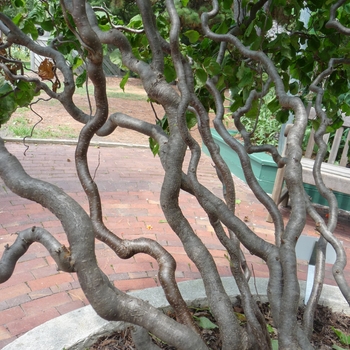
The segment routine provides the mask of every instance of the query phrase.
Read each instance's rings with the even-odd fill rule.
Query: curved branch
[[[32,244],[36,242],[41,243],[48,251],[58,266],[58,270],[68,272],[75,272],[74,267],[72,263],[71,256],[69,249],[62,245],[46,230],[42,228],[33,226],[33,227],[16,233],[17,237],[15,241],[11,246],[7,245],[0,260],[0,283],[3,283],[11,277],[18,259],[23,256],[30,246]]]
[[[309,205],[308,207],[308,211],[313,220],[315,221],[317,230],[321,233],[324,238],[330,243],[336,252],[336,260],[332,268],[333,275],[344,297],[350,306],[350,287],[344,275],[344,269],[347,263],[347,256],[344,248],[340,241],[333,235],[332,231],[329,230],[321,216],[317,212],[313,206]],[[305,200],[309,202],[309,200],[305,193]]]
[[[147,329],[161,339],[183,350],[190,348],[202,350],[208,350],[200,337],[189,328],[171,319],[161,311],[153,307],[148,303],[128,295],[115,288],[98,266],[94,250],[94,230],[90,218],[81,206],[59,188],[51,184],[33,178],[26,174],[23,168],[16,158],[9,153],[4,146],[4,142],[0,139],[0,175],[7,187],[20,196],[39,203],[50,210],[61,222],[70,243],[71,263],[77,273],[81,287],[90,303],[97,313],[106,320],[121,320],[135,324]]]
[[[350,34],[350,29],[344,26],[337,20],[336,15],[337,10],[344,4],[346,3],[346,0],[338,0],[336,3],[331,6],[330,13],[330,18],[328,22],[325,24],[326,28],[331,28],[335,29],[340,33],[349,36]]]
[[[162,50],[161,45],[159,41],[159,33],[157,30],[155,20],[155,15],[154,15],[151,7],[152,5],[149,0],[137,0],[136,2],[140,11],[142,17],[144,28],[152,53],[152,65],[155,70],[163,74],[164,68],[164,59]]]
[[[119,25],[114,25],[112,22],[109,11],[103,7],[98,6],[94,6],[92,7],[94,11],[103,11],[107,16],[108,21],[111,26],[115,29],[122,31],[131,33],[135,34],[139,34],[144,33],[144,29],[142,29],[138,30],[134,29]]]
[[[282,265],[284,282],[281,304],[285,312],[279,316],[276,314],[273,316],[279,318],[279,332],[284,336],[279,338],[282,346],[298,348],[297,337],[296,339],[297,327],[296,319],[299,301],[300,289],[297,277],[297,265],[295,253],[296,240],[300,235],[305,224],[306,216],[305,204],[303,198],[304,190],[302,186],[302,171],[300,162],[302,155],[301,143],[307,124],[307,116],[305,108],[300,98],[292,96],[288,96],[284,89],[283,82],[276,69],[273,63],[265,53],[261,51],[254,51],[244,46],[242,42],[236,37],[230,34],[215,34],[209,28],[208,21],[218,13],[219,9],[219,5],[217,0],[212,0],[213,8],[211,12],[202,14],[202,27],[206,36],[217,42],[228,42],[235,46],[239,51],[243,55],[262,64],[266,72],[274,83],[276,88],[276,95],[282,107],[293,109],[295,114],[295,122],[294,126],[291,130],[292,134],[288,140],[290,147],[288,149],[285,177],[288,189],[292,191],[290,198],[293,209],[290,220],[287,225],[281,240],[280,255],[280,260]]]
[[[8,43],[14,43],[26,47],[32,52],[44,57],[48,57],[54,60],[56,68],[61,71],[64,77],[64,89],[59,94],[54,92],[45,84],[41,82],[36,78],[30,78],[22,76],[13,76],[14,79],[19,79],[35,83],[39,88],[44,90],[49,96],[60,101],[69,114],[76,120],[85,124],[86,124],[89,119],[89,115],[80,110],[73,102],[73,95],[75,91],[75,85],[73,72],[71,68],[67,63],[65,57],[60,52],[49,46],[45,47],[38,44],[32,40],[26,35],[7,17],[2,13],[0,13],[0,20],[4,26],[8,27],[7,36]]]

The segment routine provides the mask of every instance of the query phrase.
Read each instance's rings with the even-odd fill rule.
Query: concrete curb
[[[6,137],[2,138],[5,142],[10,142],[30,144],[53,144],[76,145],[79,141],[75,139],[44,139],[26,138],[25,140],[22,138],[17,138]],[[141,148],[149,148],[149,145],[144,145],[125,143],[110,142],[102,141],[92,140],[90,144],[96,147],[118,147]]]
[[[98,337],[105,335],[114,330],[119,330],[125,328],[125,322],[107,322],[98,316],[91,306],[87,306],[51,320],[33,329],[3,348],[3,350],[69,350],[82,350],[87,348],[93,344]],[[194,306],[203,306],[207,303],[202,280],[193,280],[179,283],[179,288],[186,302]],[[320,299],[320,303],[330,307],[335,311],[344,313],[350,316],[350,309],[345,299],[337,287],[333,286],[325,285]],[[168,304],[161,287],[157,287],[131,292],[129,294],[147,301],[157,308],[167,308]],[[266,294],[268,279],[262,278],[256,278],[255,280],[251,279],[250,284],[251,290],[255,292],[257,298],[264,302],[267,300]],[[225,288],[229,296],[234,300],[239,293],[238,289],[232,278],[225,276],[222,280]],[[301,304],[305,293],[305,282],[301,280]]]

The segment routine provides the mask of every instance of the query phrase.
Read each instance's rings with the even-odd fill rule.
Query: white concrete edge
[[[25,138],[25,140],[22,138],[3,137],[2,139],[6,142],[22,143],[27,144],[54,144],[75,145],[79,142],[77,139],[45,139]],[[91,146],[100,147],[118,147],[139,148],[149,148],[149,146],[145,145],[125,143],[112,142],[91,140],[93,141],[90,142]]]
[[[60,350],[67,349],[82,350],[88,348],[99,336],[108,334],[111,330],[123,329],[126,325],[122,322],[109,322],[104,320],[98,316],[91,306],[86,306],[53,319],[33,329],[3,348],[3,350]],[[186,302],[195,306],[201,306],[205,305],[206,296],[205,294],[202,280],[193,280],[179,283],[179,288]],[[334,286],[324,285],[320,301],[320,303],[330,307],[335,311],[344,313],[350,316],[350,309],[345,299],[338,288]],[[133,296],[138,297],[150,303],[157,308],[165,308],[169,306],[161,287],[156,287],[128,293]],[[266,295],[268,279],[262,278],[252,278],[250,282],[250,286],[253,293],[264,303],[267,299]],[[234,299],[239,293],[238,289],[233,279],[229,277],[222,278],[224,286],[229,296]],[[301,280],[301,302],[302,304],[305,293],[305,282]]]

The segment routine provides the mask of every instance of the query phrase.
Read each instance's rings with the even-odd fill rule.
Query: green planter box
[[[270,155],[265,153],[261,153],[257,154],[250,155],[253,172],[261,186],[266,192],[271,194],[273,188],[276,175],[277,166]],[[220,147],[220,153],[223,158],[226,162],[232,174],[240,178],[241,180],[246,181],[241,165],[238,155],[227,145],[223,141],[221,137],[216,131],[217,130],[212,129],[212,134],[215,141]],[[209,152],[205,145],[203,145],[203,152],[209,156]],[[232,134],[235,132],[233,130]]]
[[[315,203],[325,206],[328,206],[328,202],[322,197],[315,186],[308,184],[304,184],[304,187],[312,202]],[[350,196],[336,191],[333,191],[337,199],[339,208],[346,211],[350,211]]]
[[[267,193],[271,194],[273,189],[276,175],[277,167],[269,154],[265,153],[259,153],[250,155],[251,163],[254,174],[261,186]],[[233,174],[242,180],[246,182],[238,155],[225,143],[216,131],[212,128],[211,132],[215,142],[219,145],[221,155],[226,162],[232,174]],[[328,206],[327,202],[319,193],[316,187],[308,184],[304,184],[304,188],[314,203],[326,206]],[[334,192],[338,202],[339,208],[350,212],[350,196],[339,192]],[[204,144],[202,147],[205,154],[209,155],[209,151]]]

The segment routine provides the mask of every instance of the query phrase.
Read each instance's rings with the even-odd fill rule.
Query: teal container
[[[270,155],[266,153],[255,153],[257,154],[249,155],[253,172],[262,188],[271,195],[276,177],[277,166]],[[238,155],[224,142],[214,128],[211,131],[215,142],[219,145],[221,155],[226,162],[232,174],[233,174],[242,180],[246,182],[246,181]],[[313,203],[328,206],[328,202],[320,195],[316,187],[308,184],[304,184],[304,187],[307,193],[310,197]],[[339,208],[350,212],[350,196],[345,194],[334,191],[334,193],[338,201]],[[206,155],[210,155],[206,145],[202,145],[203,151]],[[234,135],[237,131],[229,132]]]
[[[257,153],[252,155],[249,155],[253,172],[262,188],[271,195],[276,175],[277,166],[270,155],[266,153]],[[226,162],[232,174],[233,174],[242,180],[246,182],[246,181],[239,158],[237,154],[225,143],[216,131],[217,130],[212,129],[211,131],[215,142],[220,148],[220,153],[223,158]],[[203,145],[203,152],[209,156],[209,151],[205,145]],[[237,131],[232,131],[231,134],[237,133]]]
[[[322,197],[315,186],[309,184],[305,184],[303,185],[312,202],[315,203],[325,206],[328,206],[328,201],[323,197]],[[336,191],[333,191],[338,202],[338,208],[346,211],[350,211],[350,196]]]

